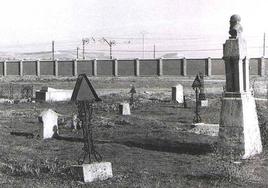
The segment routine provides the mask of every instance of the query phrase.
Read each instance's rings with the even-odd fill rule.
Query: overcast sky
[[[179,38],[185,38],[193,36],[216,36],[226,38],[228,37],[229,18],[232,14],[236,13],[240,15],[242,19],[241,23],[244,29],[244,36],[261,36],[264,31],[268,31],[268,0],[180,0],[1,0],[0,23],[1,23],[0,36],[0,46],[44,42],[54,40],[58,41],[63,40],[77,40],[83,37],[100,36],[140,36],[142,31],[148,33],[147,36],[171,36]]]

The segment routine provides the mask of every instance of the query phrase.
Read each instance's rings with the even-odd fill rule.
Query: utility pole
[[[154,60],[156,56],[156,50],[155,45],[154,43],[153,56]]]
[[[265,44],[266,40],[265,42],[266,38],[266,34],[264,32],[263,41],[263,57],[265,57],[265,47],[266,49]]]
[[[143,31],[141,32],[142,36],[142,49],[143,47],[142,52],[143,52],[142,54],[143,60],[145,57],[145,35],[149,33],[145,31]]]
[[[145,32],[140,33],[142,34],[142,44],[143,52],[143,56],[142,56],[144,60],[145,54]]]
[[[77,47],[76,50],[76,59],[79,59],[79,47]]]
[[[114,40],[112,41],[110,40],[109,42],[107,39],[103,38],[104,41],[109,45],[110,51],[110,59],[114,58],[112,56],[112,46],[116,44]]]
[[[83,61],[85,58],[85,44],[88,44],[89,43],[89,39],[87,38],[82,38],[82,42],[83,50],[82,48],[83,52],[82,50],[83,56]]]
[[[52,60],[54,61],[55,58],[54,53],[54,39],[52,42]]]

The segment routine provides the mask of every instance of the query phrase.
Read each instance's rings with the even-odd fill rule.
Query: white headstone
[[[56,130],[57,134],[58,132],[58,114],[52,110],[50,109],[42,111],[38,118],[41,123],[42,121],[43,125],[41,130],[42,137],[43,139],[52,138]]]
[[[112,168],[112,164],[109,162],[95,162],[97,163],[88,164],[76,165],[71,168],[73,176],[75,177],[75,179],[84,181],[85,182],[92,182],[100,180],[105,180],[113,177]]]
[[[183,86],[180,84],[177,85],[172,87],[172,101],[179,103],[183,103]]]
[[[120,103],[119,106],[119,111],[120,115],[130,115],[131,114],[130,109],[129,103],[123,102],[125,103]]]

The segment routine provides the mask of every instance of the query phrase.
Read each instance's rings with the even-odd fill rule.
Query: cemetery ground
[[[94,114],[92,122],[94,142],[97,150],[103,157],[103,161],[107,161],[112,163],[114,177],[107,180],[86,184],[74,180],[69,170],[70,165],[76,165],[83,153],[82,134],[81,130],[74,130],[65,125],[77,111],[76,105],[71,102],[0,104],[0,187],[268,187],[268,148],[266,144],[268,137],[268,108],[267,101],[261,100],[256,101],[264,148],[263,153],[249,160],[238,160],[223,156],[216,151],[216,129],[197,129],[192,126],[192,121],[194,113],[194,92],[191,85],[194,78],[190,78],[96,78],[90,79],[102,101],[94,104]],[[218,124],[221,103],[220,99],[223,85],[225,81],[221,76],[210,79],[205,80],[207,95],[209,102],[209,107],[200,109],[203,123]],[[62,115],[59,124],[60,139],[42,140],[39,136],[40,123],[37,118],[42,110],[50,108]],[[14,82],[14,98],[19,95],[19,86],[23,84],[33,85],[35,89],[41,89],[41,86],[46,86],[63,89],[72,89],[75,84],[75,79],[65,79],[61,80],[47,79],[35,80],[27,79]],[[171,86],[179,83],[183,84],[188,103],[188,107],[184,109],[182,104],[175,104],[171,102]],[[135,85],[137,92],[130,116],[119,116],[118,111],[118,103],[128,101],[130,96],[129,92],[131,84]],[[262,92],[267,79],[254,78],[252,84],[254,88],[256,97],[267,98],[266,92]],[[27,133],[32,133],[27,136],[20,136],[10,135],[12,131]],[[4,97],[8,92],[7,83],[2,81],[0,86],[6,87],[6,92],[1,93]]]

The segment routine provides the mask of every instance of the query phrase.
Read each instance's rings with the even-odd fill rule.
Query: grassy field
[[[103,156],[103,160],[112,162],[114,177],[105,181],[86,184],[74,180],[69,170],[70,166],[76,164],[81,159],[83,143],[76,141],[51,139],[42,141],[39,137],[41,125],[38,121],[37,117],[41,111],[47,108],[51,108],[65,117],[65,122],[59,125],[59,132],[62,137],[82,138],[81,130],[73,130],[63,125],[78,111],[76,105],[70,102],[42,103],[0,104],[0,187],[268,187],[268,163],[266,142],[268,130],[268,110],[266,101],[257,101],[258,114],[264,146],[264,150],[262,154],[250,160],[236,161],[229,156],[222,156],[216,152],[217,137],[204,134],[197,134],[193,132],[192,122],[194,109],[193,102],[187,109],[170,101],[170,92],[166,91],[168,87],[178,82],[177,78],[173,79],[139,79],[128,80],[112,79],[94,80],[94,85],[99,91],[110,90],[101,94],[102,102],[95,104],[93,123],[93,134],[97,150]],[[201,109],[201,116],[204,123],[218,123],[220,110],[220,89],[223,82],[208,82],[208,88],[216,88],[219,92],[208,93],[210,107]],[[135,83],[138,93],[135,97],[135,103],[130,116],[118,116],[118,102],[129,100],[128,88],[131,83]],[[71,88],[76,84],[74,80],[65,81],[42,80],[33,82],[25,81],[16,82],[18,84],[32,84],[37,88],[43,85],[59,88]],[[190,86],[191,81],[186,80],[181,83],[185,86],[188,100],[192,98],[193,92]],[[10,134],[11,131],[33,133],[35,137],[15,136]],[[115,88],[124,89],[119,91]]]

